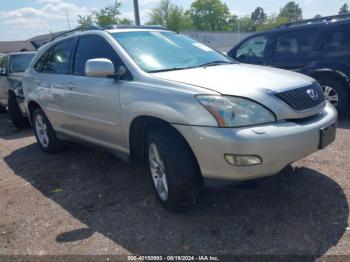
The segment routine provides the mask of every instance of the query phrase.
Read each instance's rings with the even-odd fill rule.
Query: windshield
[[[14,73],[23,72],[26,70],[34,56],[36,55],[32,53],[29,54],[23,54],[15,55],[11,56],[10,68],[10,72]]]
[[[133,32],[124,32],[112,33],[112,35],[124,48],[139,66],[146,72],[154,72],[167,71],[190,68],[208,65],[213,65],[223,63],[231,63],[232,61],[228,58],[215,50],[188,37],[171,32],[157,31],[137,31]]]

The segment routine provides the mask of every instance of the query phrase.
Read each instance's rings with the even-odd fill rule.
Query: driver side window
[[[236,59],[240,61],[250,61],[262,59],[264,56],[268,41],[268,37],[266,36],[257,36],[259,37],[255,37],[248,40],[237,50],[236,55]]]

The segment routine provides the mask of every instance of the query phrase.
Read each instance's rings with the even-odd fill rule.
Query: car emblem
[[[307,93],[312,100],[318,100],[319,96],[318,92],[316,92],[316,91],[312,89],[308,89],[307,92]]]

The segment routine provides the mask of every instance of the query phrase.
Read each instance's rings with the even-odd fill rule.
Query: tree
[[[255,32],[257,26],[249,16],[243,16],[245,17],[236,18],[232,24],[231,25],[232,31],[235,32],[239,32],[237,31],[244,32]]]
[[[266,13],[265,13],[263,8],[259,7],[257,7],[253,13],[251,15],[251,20],[252,20],[254,24],[258,25],[265,21],[267,17]]]
[[[257,26],[256,31],[261,32],[274,29],[280,25],[284,24],[288,22],[288,19],[284,17],[280,16],[272,15],[268,17],[264,22]]]
[[[298,21],[303,19],[302,13],[303,13],[301,8],[300,8],[298,4],[297,4],[293,1],[292,1],[288,3],[282,8],[281,8],[279,16],[287,18],[288,22],[293,22]]]
[[[165,26],[169,29],[175,31],[180,31],[188,29],[192,27],[190,18],[185,14],[184,9],[180,7],[172,4],[170,0],[161,0],[157,6],[151,10],[150,15],[150,20],[145,24],[154,25],[160,25]]]
[[[347,3],[346,3],[340,8],[339,15],[344,14],[350,13],[349,12],[349,7]]]
[[[119,19],[119,15],[121,14],[119,10],[121,6],[121,2],[119,0],[115,0],[115,1],[113,5],[109,5],[102,9],[95,11],[92,12],[92,13],[85,16],[78,16],[78,22],[81,26],[85,26],[95,24],[102,26],[108,25],[121,24],[119,23],[126,24],[130,24],[134,22],[129,19],[125,18],[121,20]]]
[[[229,20],[230,20],[231,16],[228,6],[220,0],[195,0],[192,4],[190,9],[188,13],[192,20],[195,27],[199,30],[209,30],[213,31],[217,30],[221,31],[227,28]]]

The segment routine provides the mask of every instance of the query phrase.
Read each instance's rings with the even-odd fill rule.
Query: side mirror
[[[115,69],[113,63],[108,59],[102,58],[98,58],[96,59],[91,59],[86,62],[85,67],[85,75],[88,77],[108,77],[114,75],[115,75]]]
[[[7,71],[6,68],[0,68],[0,76],[7,76],[7,72],[5,71]]]

